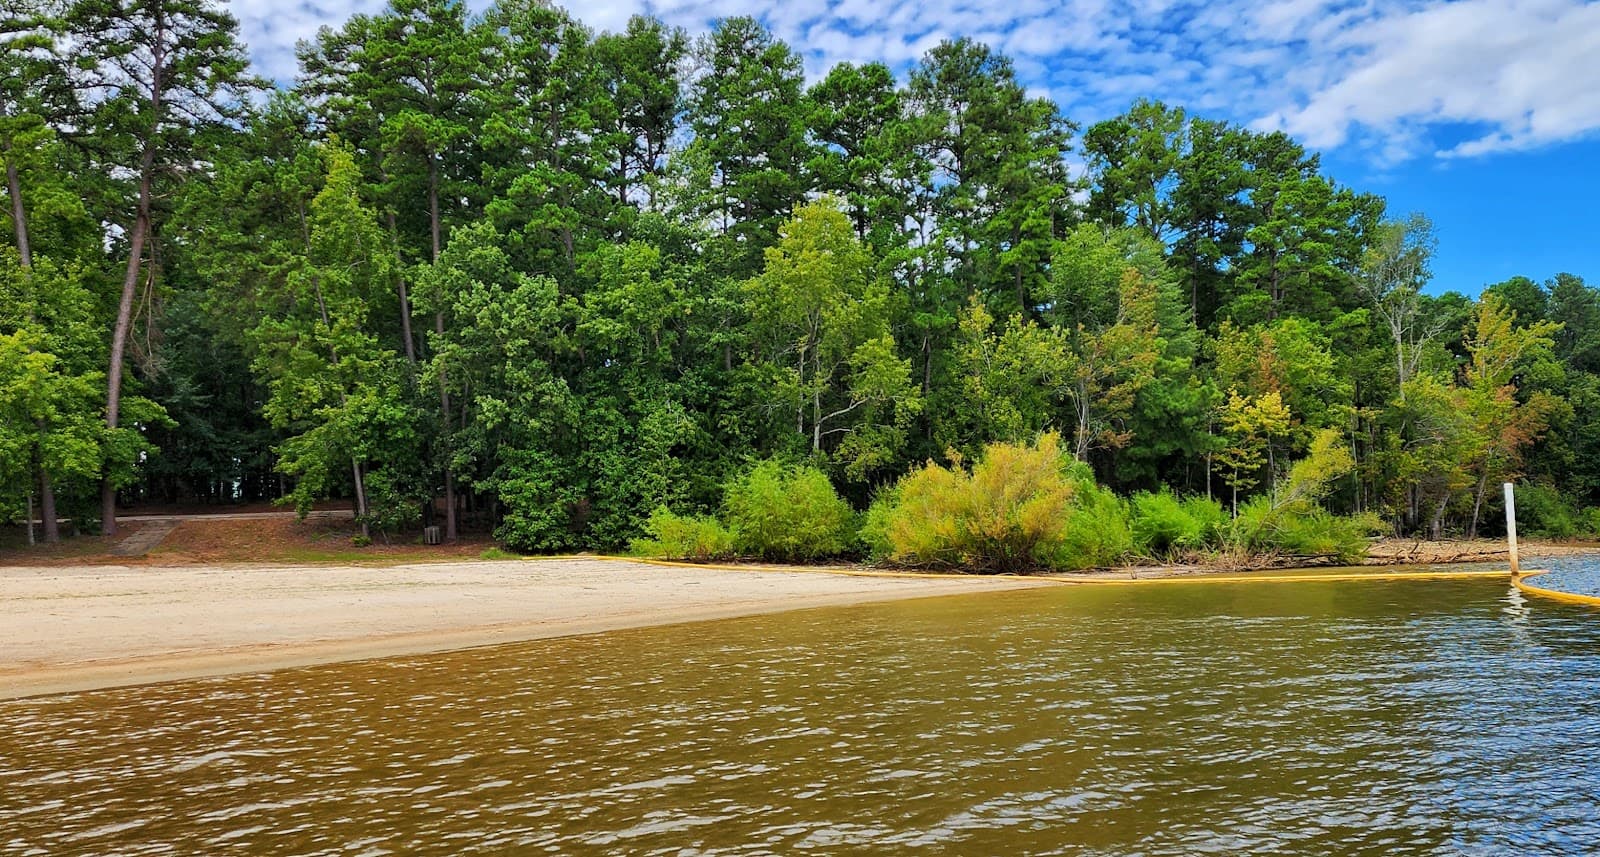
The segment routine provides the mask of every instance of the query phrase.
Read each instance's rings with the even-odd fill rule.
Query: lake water
[[[1600,597],[1600,558],[1592,555],[1580,555],[1564,557],[1538,559],[1524,564],[1529,567],[1547,570],[1549,574],[1530,578],[1528,582],[1541,588],[1593,597]]]
[[[0,703],[0,854],[1044,854],[1590,854],[1600,836],[1600,611],[1521,596],[1501,580],[1060,587],[796,613],[398,659]]]

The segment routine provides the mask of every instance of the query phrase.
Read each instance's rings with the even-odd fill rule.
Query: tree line
[[[501,0],[479,15],[454,0],[397,0],[299,44],[297,79],[275,86],[253,75],[233,17],[210,0],[7,0],[0,30],[0,140],[8,230],[0,254],[0,513],[16,521],[37,501],[49,539],[59,515],[113,532],[118,501],[219,501],[287,496],[302,510],[321,497],[352,497],[363,529],[389,533],[436,523],[449,539],[472,527],[523,551],[610,548],[637,538],[654,509],[700,514],[720,504],[724,485],[762,459],[810,463],[856,508],[926,462],[975,461],[992,442],[1028,443],[1051,432],[1101,487],[1211,497],[1231,511],[1280,489],[1295,463],[1336,446],[1350,457],[1320,499],[1332,511],[1380,517],[1395,533],[1478,533],[1505,478],[1533,483],[1531,518],[1556,535],[1594,529],[1585,510],[1600,503],[1600,293],[1573,274],[1490,284],[1478,298],[1430,291],[1433,226],[1325,175],[1319,157],[1283,133],[1261,133],[1149,100],[1085,129],[1024,88],[1008,58],[969,38],[942,42],[901,76],[882,64],[840,64],[808,83],[800,55],[752,18],[729,18],[694,36],[645,16],[600,34],[543,0]]]

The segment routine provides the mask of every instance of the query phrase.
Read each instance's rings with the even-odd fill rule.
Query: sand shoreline
[[[365,659],[449,651],[490,645],[830,606],[1057,585],[1061,579],[882,573],[864,569],[708,568],[690,564],[646,563],[594,557],[532,560],[427,562],[391,566],[226,564],[154,566],[148,565],[0,566],[0,700]],[[1218,575],[1216,568],[1165,565],[1073,574],[1073,582]],[[1426,557],[1425,561],[1497,559],[1489,542],[1452,555],[1430,543],[1392,547],[1377,563]],[[1527,557],[1593,552],[1593,545],[1538,545],[1523,553]]]
[[[345,566],[93,567],[0,567],[0,700],[365,659],[456,650],[481,646],[820,607],[1043,586],[1050,583],[1022,578],[878,576],[811,571],[705,569],[579,558],[560,560],[418,564],[381,568]]]

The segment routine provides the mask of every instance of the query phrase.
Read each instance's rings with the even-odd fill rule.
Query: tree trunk
[[[431,254],[432,261],[437,261],[441,251],[441,220],[438,190],[438,169],[436,156],[430,155],[428,159],[428,185],[427,189],[430,224]]]
[[[1405,395],[1404,384],[1406,380],[1406,370],[1403,337],[1400,332],[1394,330],[1394,337],[1397,355],[1397,388],[1398,398],[1401,403],[1405,403]]]
[[[5,144],[7,190],[11,199],[15,238],[22,268],[31,268],[31,255],[25,207],[20,182],[20,178],[14,160],[11,156],[12,148],[9,139]]]
[[[41,511],[44,541],[52,544],[60,541],[58,518],[54,489],[47,469],[40,465],[39,471]]]
[[[417,358],[414,339],[411,327],[411,307],[406,279],[403,273],[404,265],[399,248],[395,213],[389,212],[387,219],[391,237],[395,242],[395,254],[402,274],[398,279],[398,291],[401,326],[404,345],[404,351],[409,365],[414,368],[417,362]]]
[[[448,438],[452,428],[450,396],[447,387],[447,372],[441,365],[439,372],[439,392],[441,408],[443,437],[446,457],[443,467],[445,514],[445,540],[455,542],[458,538],[456,500],[453,468],[448,460],[449,446]],[[435,314],[435,332],[442,336],[444,332],[444,315],[441,311]]]
[[[820,410],[820,399],[821,393],[820,386],[813,384],[813,403],[812,449],[813,453],[820,452],[820,439],[822,435],[822,422]]]
[[[933,353],[931,345],[931,333],[925,333],[922,342],[922,350],[924,358],[924,367],[922,383],[922,396],[927,397],[931,390],[931,384]]]
[[[1445,492],[1442,496],[1435,510],[1430,526],[1431,537],[1433,541],[1438,541],[1442,539],[1442,530],[1444,517],[1450,498],[1450,492]]]
[[[404,342],[404,351],[409,365],[414,369],[417,363],[417,359],[411,327],[411,316],[409,296],[405,277],[403,275],[398,278],[398,294],[400,306],[402,335]]]
[[[1468,526],[1468,539],[1477,539],[1477,530],[1486,489],[1488,482],[1488,475],[1486,471],[1481,477],[1475,493],[1473,509]]]
[[[141,161],[138,208],[130,238],[130,249],[112,337],[107,380],[107,402],[105,416],[107,429],[118,429],[124,353],[131,326],[133,304],[150,225],[151,187],[155,153],[153,143],[147,143]],[[103,535],[115,535],[116,489],[108,474],[103,474],[101,481],[101,530]]]
[[[437,157],[430,155],[428,163],[428,198],[432,260],[436,264],[441,252],[441,217],[439,205]],[[453,542],[458,539],[456,499],[453,469],[447,458],[443,466],[445,514],[445,540]],[[439,372],[439,385],[443,435],[448,438],[452,425],[446,370],[441,366]],[[435,333],[441,336],[445,333],[444,312],[441,306],[435,313]],[[446,456],[448,456],[448,440],[446,442]]]
[[[364,487],[364,476],[362,468],[358,460],[352,457],[351,462],[354,482],[355,502],[355,510],[362,537],[367,540],[371,539],[368,507]]]
[[[796,411],[796,427],[797,433],[803,437],[805,434],[804,421],[804,413],[805,403],[803,397],[797,402]],[[802,349],[799,354],[797,369],[797,379],[803,386],[804,380],[804,370],[806,358],[805,351]]]

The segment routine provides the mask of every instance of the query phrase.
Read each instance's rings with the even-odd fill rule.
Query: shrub
[[[1131,529],[1134,546],[1147,556],[1166,557],[1179,550],[1199,550],[1216,546],[1227,523],[1227,516],[1220,504],[1202,497],[1194,497],[1180,500],[1166,490],[1155,493],[1141,493],[1134,496],[1130,504]]]
[[[1376,528],[1387,528],[1373,516],[1341,517],[1314,506],[1274,507],[1269,497],[1262,496],[1253,499],[1242,506],[1231,526],[1228,541],[1232,547],[1250,553],[1280,552],[1304,557],[1325,556],[1346,562],[1356,561],[1366,553],[1368,535]]]
[[[893,515],[900,502],[900,495],[897,487],[889,486],[877,492],[867,510],[862,516],[858,530],[857,539],[866,557],[872,561],[880,561],[888,559],[894,550],[888,536],[888,528]]]
[[[701,561],[730,557],[733,553],[733,537],[715,518],[681,516],[664,507],[655,508],[645,525],[647,537],[633,540],[630,546],[631,553],[640,556]]]
[[[854,542],[854,515],[848,504],[836,492],[825,473],[811,466],[787,466],[771,459],[761,463],[728,485],[724,501],[727,522],[735,545],[741,552],[757,555],[772,561],[803,561],[841,554]]]
[[[1517,516],[1520,524],[1529,535],[1555,539],[1567,539],[1575,537],[1583,527],[1579,513],[1572,502],[1557,489],[1539,485],[1526,485],[1517,487],[1516,496]]]
[[[368,510],[367,523],[387,541],[389,534],[420,525],[423,498],[417,490],[409,490],[405,481],[388,468],[377,468],[366,474],[365,487]]]
[[[1124,550],[1125,523],[1118,499],[1094,486],[1086,471],[1061,453],[1058,436],[1046,433],[1032,445],[990,444],[970,470],[929,464],[905,477],[898,486],[892,509],[869,512],[869,531],[880,532],[890,560],[909,564],[968,569],[985,572],[1014,572],[1042,566],[1063,567],[1097,564],[1101,557]]]
[[[1580,517],[1581,527],[1581,535],[1588,538],[1594,538],[1600,535],[1600,507],[1589,507],[1584,509]]]
[[[1095,483],[1086,465],[1074,465],[1082,470],[1082,476],[1074,481],[1076,488],[1072,511],[1065,523],[1061,538],[1043,557],[1045,565],[1053,569],[1068,570],[1110,566],[1126,560],[1134,551],[1134,537],[1129,523],[1128,504],[1111,491]]]

